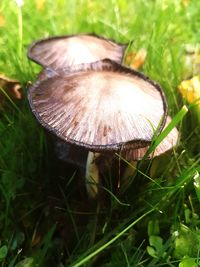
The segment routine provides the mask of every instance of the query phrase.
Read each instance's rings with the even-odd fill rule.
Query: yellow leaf
[[[200,76],[194,76],[192,79],[188,80],[182,81],[178,88],[183,98],[190,104],[191,104],[195,103],[197,106],[199,110],[200,108]]]

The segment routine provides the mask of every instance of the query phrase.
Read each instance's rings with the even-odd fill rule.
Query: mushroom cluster
[[[142,159],[146,153],[154,137],[160,133],[169,123],[171,119],[167,114],[167,105],[165,96],[160,86],[141,73],[122,65],[123,58],[127,46],[93,34],[81,34],[77,35],[55,37],[37,41],[30,46],[28,52],[28,57],[43,67],[43,71],[39,75],[38,80],[29,88],[28,97],[31,109],[40,124],[59,138],[66,149],[67,156],[79,151],[87,151],[86,174],[87,188],[90,196],[96,196],[98,191],[99,175],[98,159],[104,155],[110,160],[116,156],[116,152],[121,154],[126,160],[133,161]],[[176,145],[178,138],[178,132],[175,127],[148,157],[152,158],[166,152]]]

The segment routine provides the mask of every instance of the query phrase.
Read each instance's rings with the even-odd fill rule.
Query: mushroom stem
[[[98,192],[99,176],[99,171],[98,167],[96,163],[96,159],[101,155],[100,153],[96,153],[89,151],[86,164],[86,171],[85,175],[86,183],[86,188],[88,195],[90,198],[94,198],[97,196]]]

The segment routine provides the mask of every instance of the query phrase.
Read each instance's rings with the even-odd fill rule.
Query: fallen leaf
[[[5,97],[5,95],[6,94],[12,99],[18,99],[18,100],[22,99],[22,95],[20,82],[17,80],[11,79],[1,74],[0,75],[0,103]],[[5,92],[5,94],[3,93]]]
[[[182,97],[190,104],[196,104],[196,105],[200,111],[200,76],[194,76],[192,79],[188,80],[186,80],[182,81],[178,88],[180,93],[181,93]]]
[[[146,49],[143,48],[141,49],[136,53],[134,52],[129,52],[126,56],[125,60],[125,64],[129,66],[134,69],[138,69],[142,67],[146,58],[147,54],[147,53]]]

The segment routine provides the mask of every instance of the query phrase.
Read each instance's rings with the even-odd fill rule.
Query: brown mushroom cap
[[[106,59],[101,61],[90,64],[83,64],[72,68],[54,75],[50,78],[38,82],[30,88],[28,96],[33,113],[41,124],[60,138],[70,143],[82,146],[92,151],[104,151],[108,150],[119,151],[121,147],[127,145],[128,147],[137,148],[147,146],[151,141],[154,135],[156,129],[161,131],[165,123],[167,108],[164,95],[159,85],[149,79],[144,75]]]
[[[34,42],[30,47],[28,51],[28,57],[32,60],[46,68],[47,67],[54,69],[65,68],[73,65],[85,63],[90,63],[107,58],[115,61],[121,63],[126,45],[119,44],[111,40],[100,37],[96,35],[88,34],[81,35],[59,36],[41,40]]]
[[[161,142],[156,148],[148,157],[149,158],[153,158],[163,154],[168,151],[170,150],[177,145],[179,137],[179,133],[176,127],[169,132],[169,133]],[[129,161],[140,160],[144,157],[147,152],[149,148],[149,146],[146,146],[146,147],[135,149],[131,149],[124,151],[122,151],[121,156],[125,158],[125,159]],[[167,116],[166,124],[164,128],[164,129],[168,126],[171,121],[171,117],[169,116]]]

